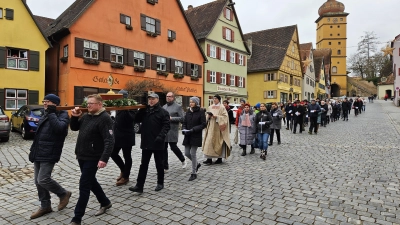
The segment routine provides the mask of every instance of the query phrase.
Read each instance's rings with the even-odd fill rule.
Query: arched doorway
[[[340,97],[340,86],[337,84],[335,83],[331,85],[331,97]]]
[[[292,101],[293,101],[291,92],[289,95],[289,100]]]
[[[386,91],[385,89],[385,93],[389,96],[387,97],[390,98],[392,97],[392,90],[388,89]]]

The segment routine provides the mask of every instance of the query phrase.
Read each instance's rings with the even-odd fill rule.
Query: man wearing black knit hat
[[[50,94],[45,96],[43,101],[45,113],[40,119],[34,140],[30,149],[29,160],[34,163],[34,182],[37,188],[39,200],[40,200],[41,204],[38,211],[32,214],[30,218],[33,219],[40,217],[48,213],[52,212],[51,203],[51,197],[50,192],[54,193],[60,198],[60,202],[58,206],[58,211],[64,209],[68,204],[71,192],[67,191],[51,178],[51,174],[56,162],[60,160],[65,138],[68,133],[69,117],[67,111],[57,111],[55,106],[60,104],[60,98],[54,94]]]

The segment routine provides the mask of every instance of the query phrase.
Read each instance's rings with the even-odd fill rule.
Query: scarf
[[[251,127],[251,123],[249,117],[250,114],[248,113],[244,113],[244,119],[242,120],[242,124],[240,125],[247,127]]]
[[[225,107],[226,109],[229,113],[230,107],[228,105],[226,106]]]

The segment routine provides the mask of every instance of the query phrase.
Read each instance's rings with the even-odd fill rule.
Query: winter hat
[[[216,98],[220,101],[219,102],[221,101],[221,97],[217,94],[213,97]]]
[[[241,97],[240,102],[246,103],[245,99],[242,98]]]
[[[191,97],[190,100],[194,102],[196,105],[197,106],[201,105],[200,104],[200,99],[199,98],[194,96],[195,97]]]
[[[128,96],[128,91],[127,91],[123,89],[121,89],[118,93],[118,94],[122,94],[123,96],[123,98],[127,98]]]
[[[48,100],[57,105],[61,104],[60,103],[60,98],[54,94],[49,94],[45,96],[44,99],[44,100]]]
[[[259,109],[261,104],[259,103],[258,103],[254,106],[258,109]]]

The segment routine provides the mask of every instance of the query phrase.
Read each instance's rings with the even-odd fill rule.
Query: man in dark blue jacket
[[[318,113],[321,112],[321,109],[319,105],[315,103],[317,102],[313,99],[312,101],[311,99],[311,103],[308,107],[308,113],[310,121],[309,134],[312,134],[312,130],[314,129],[314,133],[317,134],[318,128],[317,120],[318,116]]]
[[[293,110],[294,106],[292,104],[290,100],[289,100],[286,105],[285,108],[287,124],[286,126],[286,130],[288,130],[293,126],[292,122],[293,124],[293,116],[292,118]]]
[[[37,188],[39,198],[41,205],[37,212],[33,213],[30,218],[33,219],[40,217],[48,213],[52,212],[50,191],[60,197],[60,202],[58,206],[59,211],[65,208],[69,201],[72,192],[67,191],[51,178],[51,174],[54,167],[55,163],[59,161],[61,156],[64,140],[68,133],[69,117],[67,111],[56,111],[56,105],[59,105],[60,101],[59,97],[53,94],[45,95],[43,102],[44,106],[44,115],[39,119],[38,126],[33,143],[30,149],[29,160],[34,163],[34,182]]]
[[[147,175],[149,162],[153,153],[157,171],[157,185],[154,191],[159,191],[163,189],[164,185],[164,175],[163,156],[165,145],[165,139],[167,134],[170,129],[170,115],[167,110],[163,109],[160,105],[159,100],[159,96],[154,93],[148,96],[148,105],[146,109],[140,109],[135,119],[135,122],[142,122],[141,129],[141,144],[140,148],[142,149],[141,165],[140,166],[136,185],[129,188],[132,192],[143,193],[143,189]]]

